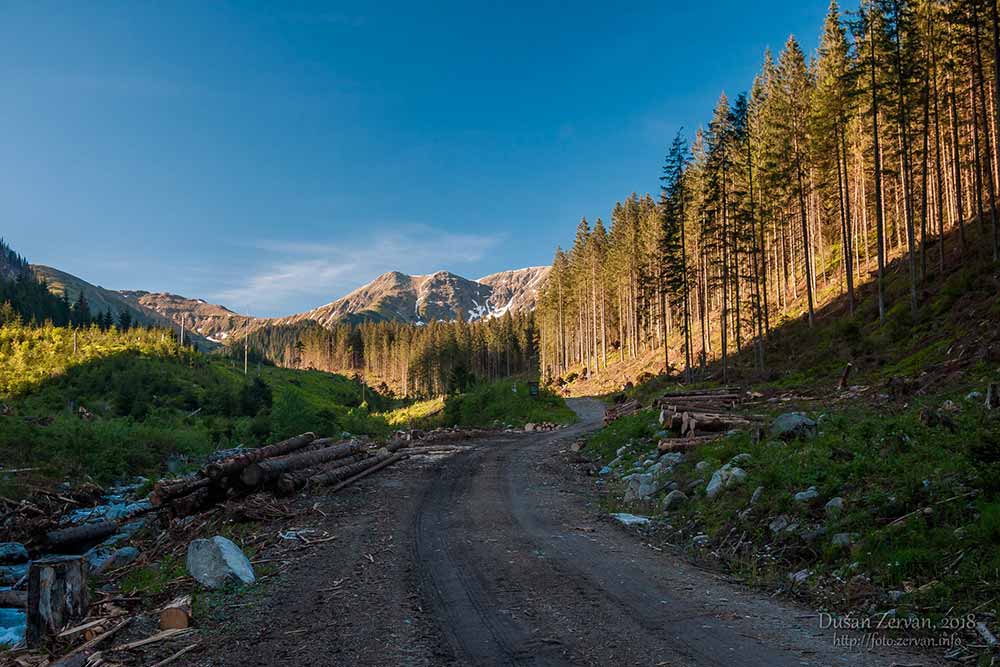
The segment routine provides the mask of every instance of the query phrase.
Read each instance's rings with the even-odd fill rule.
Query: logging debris
[[[13,500],[0,496],[0,526],[22,541],[36,560],[31,566],[45,565],[45,554],[83,553],[91,548],[116,550],[134,542],[140,555],[134,561],[103,574],[91,569],[90,577],[98,577],[102,585],[86,600],[87,556],[57,559],[55,567],[67,570],[63,576],[48,574],[34,579],[58,582],[45,592],[38,581],[19,591],[22,582],[0,595],[0,606],[29,609],[34,598],[38,609],[57,609],[48,598],[65,601],[73,607],[59,610],[60,617],[40,621],[29,650],[23,643],[13,651],[22,665],[70,666],[120,663],[120,656],[114,654],[152,646],[194,631],[192,595],[198,585],[189,575],[166,580],[157,590],[121,590],[127,576],[138,569],[154,567],[168,557],[180,560],[189,541],[206,534],[218,534],[226,523],[282,521],[312,513],[279,498],[304,491],[332,495],[415,454],[461,451],[469,447],[457,444],[481,433],[471,429],[438,429],[428,432],[398,432],[388,442],[380,444],[361,439],[318,438],[311,432],[256,449],[231,451],[184,478],[161,480],[152,485],[147,500],[120,501],[142,488],[142,481],[109,493],[89,483],[74,491],[52,492],[40,489],[31,499]],[[242,547],[259,556],[262,549],[277,550],[279,556],[262,559],[282,564],[279,570],[290,562],[281,552],[294,552],[337,539],[337,535],[306,529],[299,532],[291,547],[274,540],[273,533],[259,532],[241,540]],[[199,642],[187,642],[187,647],[171,646],[148,662],[167,665],[196,648]],[[132,626],[113,649],[109,640]],[[99,506],[101,502],[115,503],[115,508]],[[325,516],[316,503],[310,502],[316,512]],[[150,634],[150,621],[158,627]]]

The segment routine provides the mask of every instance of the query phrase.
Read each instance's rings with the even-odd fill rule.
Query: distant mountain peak
[[[236,313],[224,306],[171,293],[142,290],[110,291],[51,267],[32,265],[31,270],[40,278],[45,279],[53,291],[66,293],[72,300],[82,291],[95,312],[110,311],[116,318],[126,309],[137,322],[165,326],[183,326],[198,340],[222,343],[260,328],[313,321],[325,327],[367,321],[393,321],[421,325],[436,321],[477,320],[503,316],[508,313],[529,312],[535,308],[539,289],[550,272],[547,266],[501,271],[473,281],[446,270],[420,275],[408,275],[399,271],[388,271],[332,302],[305,312],[278,318],[258,318]],[[21,259],[12,252],[0,255],[10,270],[16,272]]]
[[[549,267],[531,267],[495,273],[477,280],[471,280],[445,270],[420,275],[409,275],[396,271],[387,272],[334,301],[306,312],[274,320],[278,325],[313,320],[324,326],[331,326],[337,323],[367,320],[408,322],[414,324],[425,324],[432,321],[475,320],[535,309],[538,290],[548,275]]]

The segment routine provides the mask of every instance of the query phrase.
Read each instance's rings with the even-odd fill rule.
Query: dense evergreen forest
[[[313,369],[363,377],[368,384],[379,388],[380,393],[393,393],[403,396],[434,396],[466,389],[479,380],[491,380],[523,373],[533,373],[537,370],[536,330],[534,313],[507,314],[502,317],[475,321],[434,322],[420,326],[395,322],[377,322],[337,325],[329,329],[312,322],[276,327],[266,327],[246,337],[248,361],[264,360],[288,368]],[[242,340],[228,347],[228,355],[243,361],[245,351]]]
[[[19,322],[42,324],[47,322],[57,326],[87,327],[93,324],[105,331],[113,327],[128,331],[133,325],[131,316],[125,311],[116,322],[110,312],[93,313],[82,292],[72,304],[66,296],[52,293],[45,281],[37,279],[29,267],[28,262],[11,248],[7,243],[0,239],[0,324]]]
[[[849,15],[831,3],[817,52],[809,59],[792,37],[775,60],[769,51],[748,92],[731,100],[723,93],[707,126],[696,131],[690,144],[679,131],[666,159],[658,198],[633,194],[613,207],[610,223],[581,221],[571,250],[558,250],[538,310],[542,375],[553,379],[574,368],[604,369],[614,362],[660,351],[662,366],[687,371],[718,358],[726,374],[732,353],[751,351],[757,368],[766,366],[766,343],[772,329],[788,318],[802,316],[812,325],[818,305],[843,295],[852,314],[881,321],[898,312],[918,321],[924,282],[936,279],[949,254],[1000,256],[997,204],[1000,115],[1000,23],[996,3],[979,0],[869,0]],[[906,295],[891,295],[885,290],[887,263],[901,257],[908,273]],[[859,285],[875,282],[874,298],[862,304]]]

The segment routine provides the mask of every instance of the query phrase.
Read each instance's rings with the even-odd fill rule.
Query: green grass
[[[133,475],[158,476],[170,455],[197,460],[211,451],[240,445],[253,446],[306,431],[333,436],[345,432],[380,436],[391,430],[385,418],[369,413],[369,407],[388,407],[388,401],[349,378],[316,371],[298,371],[265,366],[246,377],[228,361],[177,346],[170,332],[137,329],[126,332],[102,332],[95,328],[77,331],[75,352],[72,329],[8,324],[0,327],[0,400],[7,408],[0,418],[0,458],[6,466],[39,468],[35,478],[59,480],[93,478],[101,484]]]
[[[588,451],[599,456],[602,461],[610,461],[616,457],[617,450],[624,445],[645,440],[651,440],[658,429],[655,412],[651,410],[645,410],[618,419],[589,437],[586,446]]]
[[[445,401],[443,397],[419,401],[410,405],[402,407],[381,414],[392,428],[418,428],[429,429],[445,425]]]
[[[146,595],[150,596],[159,595],[167,591],[169,583],[187,575],[186,566],[183,558],[168,555],[158,562],[128,572],[121,582],[121,589],[123,593],[130,595]]]
[[[541,387],[538,397],[531,397],[527,383],[522,381],[503,380],[492,383],[478,384],[466,392],[447,397],[445,404],[445,422],[450,425],[469,427],[522,426],[528,423],[550,422],[560,424],[570,424],[576,420],[575,414],[566,404],[563,398]]]
[[[696,479],[706,483],[714,471],[740,453],[750,453],[753,459],[741,465],[749,475],[746,481],[710,500],[701,493],[670,517],[673,525],[691,527],[721,541],[735,529],[760,547],[777,541],[767,527],[772,518],[784,513],[804,527],[823,527],[827,534],[808,546],[787,537],[778,538],[786,572],[804,567],[845,579],[860,571],[884,589],[911,590],[927,585],[900,604],[919,606],[929,615],[981,605],[1000,614],[1000,571],[1000,416],[964,399],[964,388],[920,399],[896,411],[857,406],[813,416],[819,419],[821,433],[811,440],[754,442],[748,433],[735,434],[693,450],[671,475],[681,489]],[[619,447],[628,446],[622,457],[625,471],[655,445],[657,424],[652,410],[621,418],[589,439],[587,449],[606,463],[616,456]],[[922,409],[937,410],[945,400],[953,400],[962,410],[948,414],[955,427],[927,424],[920,417]],[[768,575],[757,558],[732,563],[749,578],[759,580]],[[850,550],[830,545],[830,535],[857,532],[861,537]],[[794,493],[815,485],[822,501],[808,506],[793,501]],[[765,489],[749,521],[738,519],[758,485]],[[844,498],[844,512],[828,517],[822,504],[836,496]],[[929,506],[931,513],[918,512],[909,519],[892,526],[893,520]],[[646,510],[652,505],[631,508],[616,504],[618,509]],[[700,460],[710,464],[697,470]]]

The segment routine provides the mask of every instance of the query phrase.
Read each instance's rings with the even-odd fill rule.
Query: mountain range
[[[473,281],[446,271],[425,275],[408,275],[398,272],[388,272],[342,297],[322,306],[305,312],[277,318],[260,318],[236,313],[221,305],[168,293],[159,293],[137,290],[109,290],[52,267],[31,264],[31,269],[39,279],[44,279],[53,291],[67,294],[72,302],[82,292],[94,313],[109,311],[117,318],[125,311],[138,323],[176,328],[183,324],[199,344],[209,346],[242,336],[261,327],[287,325],[312,320],[327,328],[342,323],[357,323],[367,321],[395,321],[421,325],[432,321],[477,320],[533,310],[536,305],[538,291],[548,275],[549,267],[533,267],[496,273]]]

